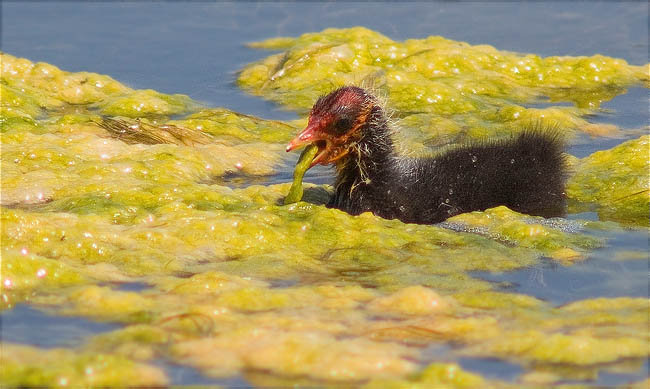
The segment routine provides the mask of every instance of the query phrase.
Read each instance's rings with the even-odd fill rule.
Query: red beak
[[[310,122],[306,128],[292,140],[287,144],[286,151],[288,152],[303,146],[319,141],[327,141],[327,142],[318,142],[318,153],[312,161],[310,168],[318,164],[325,164],[330,152],[330,142],[326,139],[331,138],[327,135],[320,131],[320,125]]]
[[[295,149],[300,147],[311,143],[315,141],[323,139],[322,135],[319,136],[317,132],[318,127],[310,122],[307,127],[299,134],[292,140],[289,143],[286,148],[286,152],[289,152]]]

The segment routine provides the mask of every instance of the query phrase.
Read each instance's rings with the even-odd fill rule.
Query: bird
[[[567,172],[564,142],[558,131],[538,125],[527,126],[508,139],[469,142],[432,155],[413,157],[403,155],[396,150],[391,124],[379,99],[367,90],[356,86],[343,86],[319,98],[312,107],[306,128],[288,143],[287,152],[314,143],[319,149],[310,166],[334,164],[336,171],[333,196],[326,206],[339,209],[353,215],[369,212],[386,219],[398,219],[405,223],[436,224],[461,213],[480,211],[502,205],[520,213],[550,218],[564,215],[566,202],[565,187]]]

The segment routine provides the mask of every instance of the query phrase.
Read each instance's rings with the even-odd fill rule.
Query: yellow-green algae
[[[44,110],[52,111],[65,109],[67,105],[93,105],[99,107],[103,114],[136,117],[151,115],[171,115],[186,112],[195,104],[189,97],[182,95],[165,95],[152,90],[133,90],[107,76],[86,72],[72,73],[61,70],[55,66],[44,63],[34,63],[26,59],[14,57],[2,52],[2,115],[11,117],[28,115],[33,118]]]
[[[646,135],[634,140],[630,140],[610,150],[599,151],[579,161],[575,167],[576,172],[568,183],[567,192],[570,197],[585,203],[598,203],[598,211],[602,218],[626,222],[632,222],[648,226],[650,221],[650,136]]]
[[[274,39],[253,43],[251,47],[284,51],[249,65],[241,72],[238,81],[243,88],[293,109],[304,111],[310,108],[317,97],[345,84],[359,84],[372,87],[388,97],[389,106],[401,120],[402,131],[424,144],[455,141],[459,135],[474,137],[496,136],[509,133],[527,123],[541,121],[567,128],[589,129],[589,124],[582,118],[602,103],[624,92],[627,87],[649,82],[648,66],[629,66],[624,60],[597,55],[590,57],[542,57],[532,54],[520,54],[498,50],[489,45],[472,45],[435,36],[398,42],[374,31],[361,27],[344,29],[327,29],[318,33],[307,33],[295,38]],[[575,107],[526,108],[525,105],[542,101],[556,102],[567,101],[575,103]]]
[[[421,347],[454,344],[449,359],[460,355],[501,358],[524,366],[522,382],[550,384],[581,376],[593,380],[598,371],[623,369],[648,357],[647,298],[607,298],[579,301],[559,308],[530,296],[500,291],[494,284],[471,277],[468,271],[507,271],[535,265],[543,255],[569,265],[603,243],[585,228],[610,228],[609,224],[575,222],[574,229],[500,208],[459,216],[448,223],[460,232],[438,226],[409,225],[365,214],[355,217],[323,206],[328,189],[307,184],[304,197],[316,200],[282,206],[289,184],[232,189],[220,184],[225,176],[273,174],[284,157],[283,147],[301,124],[263,120],[219,108],[198,110],[192,102],[147,91],[134,91],[105,76],[88,73],[69,73],[2,53],[2,252],[2,308],[7,309],[22,301],[55,313],[123,323],[123,328],[91,337],[74,349],[43,350],[3,343],[2,383],[8,385],[48,385],[65,373],[66,383],[87,386],[164,385],[169,379],[150,363],[161,358],[196,367],[206,375],[218,377],[243,376],[252,383],[289,385],[366,384],[376,387],[504,386],[444,362],[433,362]],[[427,112],[404,119],[446,123],[460,134],[468,129],[457,116],[437,118]],[[130,138],[105,129],[106,119],[138,127]],[[119,291],[115,283],[142,282],[148,286],[140,292]],[[168,120],[182,106],[189,115]],[[88,366],[102,373],[89,378],[85,371]],[[119,117],[107,118],[107,107],[113,107]],[[462,119],[471,124],[474,113]],[[413,132],[413,143],[423,138]]]
[[[496,387],[504,387],[505,383],[490,382],[475,374],[469,373],[465,371],[456,364],[450,364],[436,363],[427,367],[422,371],[408,380],[385,380],[375,379],[363,387],[367,389],[394,388],[411,388],[415,389],[422,388],[471,388],[483,387],[487,388]]]
[[[486,235],[503,242],[521,247],[529,247],[534,248],[555,259],[577,259],[582,256],[580,251],[598,247],[603,244],[596,239],[588,236],[562,233],[558,225],[552,225],[545,219],[541,217],[532,217],[524,218],[502,205],[482,212],[474,212],[462,214],[447,219],[446,223],[455,227],[460,226],[466,230]]]
[[[163,386],[168,384],[168,379],[160,368],[140,363],[136,363],[126,358],[110,354],[92,353],[84,353],[80,354],[66,349],[51,349],[47,350],[26,346],[2,343],[2,362],[0,366],[0,382],[7,387],[146,387]]]

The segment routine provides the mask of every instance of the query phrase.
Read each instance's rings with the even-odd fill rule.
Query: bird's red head
[[[315,143],[319,149],[318,153],[312,162],[311,166],[318,164],[326,165],[337,161],[349,153],[351,149],[362,137],[361,129],[368,119],[376,101],[374,97],[361,88],[352,86],[347,86],[338,89],[318,99],[311,110],[307,127],[289,143],[286,149],[287,152],[311,143]]]

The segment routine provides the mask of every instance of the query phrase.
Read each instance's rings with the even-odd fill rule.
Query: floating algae
[[[650,222],[650,181],[648,177],[650,170],[650,136],[646,135],[634,140],[631,140],[609,150],[599,151],[577,162],[576,172],[568,182],[567,193],[570,197],[584,203],[598,203],[598,212],[602,219],[609,219],[621,222],[648,226]]]
[[[293,182],[287,195],[284,200],[284,204],[286,205],[298,202],[302,199],[303,193],[302,181],[305,173],[310,167],[311,163],[318,151],[318,147],[314,144],[310,144],[302,151],[295,168],[293,176]]]
[[[461,231],[467,231],[481,234],[505,243],[520,247],[533,247],[543,252],[548,256],[557,259],[578,258],[582,257],[581,250],[599,248],[604,244],[595,238],[577,234],[566,234],[556,225],[549,225],[548,220],[541,217],[524,217],[516,212],[510,210],[504,206],[500,206],[481,212],[473,212],[461,214],[448,219],[445,224],[453,228],[462,226]]]
[[[472,373],[465,371],[457,364],[445,363],[434,363],[427,367],[416,375],[408,379],[402,380],[390,380],[374,379],[362,388],[367,389],[380,389],[384,388],[389,389],[395,388],[396,389],[408,387],[408,388],[421,389],[437,387],[444,388],[475,388],[480,387],[484,388],[499,387],[504,387],[505,382],[492,382]]]
[[[489,45],[472,45],[435,36],[398,42],[379,33],[362,27],[344,29],[327,29],[318,33],[309,33],[293,38],[276,38],[252,44],[255,48],[285,50],[249,65],[242,70],[237,82],[246,90],[300,111],[307,111],[317,98],[338,86],[349,84],[370,85],[387,95],[390,107],[401,120],[402,129],[413,141],[408,144],[410,150],[417,150],[424,144],[436,144],[443,140],[454,143],[469,137],[477,138],[506,136],[530,122],[542,122],[568,129],[589,130],[589,124],[583,118],[605,101],[625,92],[627,87],[649,82],[648,66],[630,66],[624,60],[597,55],[590,57],[542,57],[532,54],[521,54],[498,50]],[[563,102],[575,103],[573,107],[552,106],[543,109],[525,107],[540,102]]]
[[[45,350],[26,346],[3,343],[2,365],[0,363],[0,381],[4,386],[13,387],[50,387],[54,386],[69,387],[107,387],[140,386],[161,387],[169,383],[165,373],[159,368],[153,366],[135,362],[127,358],[111,354],[89,353],[80,354],[66,349],[51,349]]]
[[[496,386],[506,385],[463,370],[456,363],[460,357],[493,358],[518,364],[525,372],[520,383],[548,385],[578,379],[588,382],[606,371],[638,371],[648,356],[647,298],[594,298],[559,306],[471,276],[473,271],[501,272],[539,266],[544,258],[559,266],[569,266],[603,244],[602,234],[621,228],[615,223],[575,221],[569,228],[565,223],[526,216],[501,207],[456,217],[443,226],[410,225],[365,213],[356,217],[310,202],[281,205],[290,183],[236,189],[214,184],[227,174],[252,175],[273,174],[286,156],[282,149],[300,124],[265,120],[220,108],[200,109],[185,98],[131,89],[106,76],[90,73],[72,73],[3,54],[1,126],[2,134],[1,307],[6,310],[23,301],[58,315],[70,315],[120,323],[123,328],[89,337],[86,343],[73,349],[44,350],[4,343],[1,384],[42,386],[61,378],[80,386],[164,385],[171,380],[156,365],[160,359],[194,367],[206,376],[243,378],[250,384],[288,386],[367,385],[371,387]],[[380,60],[368,77],[377,79],[396,106],[396,114],[405,124],[406,143],[423,150],[472,137],[509,135],[510,128],[543,115],[582,126],[588,108],[558,107],[536,110],[524,106],[552,86],[523,77],[522,56],[437,38],[398,43],[362,28],[310,35],[311,48],[332,78],[356,78],[354,59],[346,57],[359,46]],[[637,69],[612,58],[558,58],[557,99],[607,99],[639,80]],[[324,83],[310,81],[302,93],[282,83],[305,82],[302,74],[313,66],[311,54],[301,61],[293,55],[306,55],[295,46],[268,79],[270,67],[264,68],[266,93],[276,90],[309,108]],[[585,193],[605,169],[589,157],[576,162],[575,186]],[[631,167],[615,175],[635,174],[640,140],[610,154],[609,165]],[[424,44],[442,56],[454,53],[457,64],[438,62],[422,81],[415,72],[422,63]],[[416,85],[401,85],[396,77],[419,82],[428,94],[439,81],[440,101],[423,103],[436,95],[424,94],[411,108],[404,99]],[[479,60],[481,51],[521,70],[519,74],[493,67],[488,73]],[[607,82],[589,80],[592,62],[609,75]],[[117,283],[146,283],[144,290],[123,291]],[[100,127],[108,112],[117,115],[114,128]],[[445,356],[432,355],[430,347],[451,347]],[[644,189],[623,182],[625,195]],[[559,92],[575,88],[582,92],[565,96]],[[275,45],[292,45],[296,39],[283,39]],[[131,135],[124,125],[141,124]],[[454,80],[462,82],[461,94],[455,92]],[[399,58],[409,46],[412,59]],[[587,80],[570,74],[580,68]],[[415,69],[390,70],[408,63]],[[593,201],[600,203],[605,187]],[[346,42],[332,46],[333,38]]]

